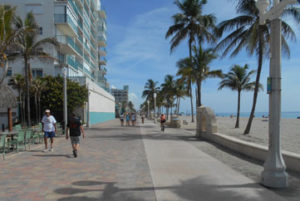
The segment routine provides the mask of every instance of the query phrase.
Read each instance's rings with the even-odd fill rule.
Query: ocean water
[[[300,112],[282,112],[281,114],[281,118],[290,118],[294,119],[298,117],[300,117]],[[228,113],[216,113],[216,116],[227,117],[228,117],[233,114],[234,115],[236,115],[236,112],[231,113],[227,112]],[[268,112],[255,112],[255,117],[257,117],[268,116]],[[248,117],[250,116],[250,112],[241,112],[240,115],[240,117]]]

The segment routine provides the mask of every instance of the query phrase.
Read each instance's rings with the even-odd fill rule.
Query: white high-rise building
[[[39,32],[40,34],[39,39],[50,37],[55,37],[60,44],[60,48],[56,49],[51,46],[44,46],[44,50],[52,56],[58,59],[56,61],[52,60],[42,61],[38,59],[31,59],[30,62],[33,77],[38,76],[51,75],[53,76],[62,75],[64,67],[67,67],[68,77],[81,83],[87,85],[90,91],[89,102],[84,110],[82,110],[82,117],[85,122],[89,121],[90,125],[113,119],[115,115],[115,99],[109,92],[109,85],[105,77],[106,73],[106,48],[106,15],[105,11],[101,9],[101,0],[1,0],[0,4],[4,4],[16,6],[17,10],[16,14],[24,19],[28,12],[33,12],[37,23],[40,27]],[[8,75],[20,74],[24,74],[24,62],[21,58],[9,63],[10,68]]]

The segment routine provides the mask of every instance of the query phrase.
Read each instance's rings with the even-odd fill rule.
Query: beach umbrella
[[[13,91],[9,86],[5,84],[1,84],[0,87],[0,108],[8,108],[8,123],[9,131],[12,131],[12,110],[10,109],[18,107],[17,106],[17,102],[16,97]]]

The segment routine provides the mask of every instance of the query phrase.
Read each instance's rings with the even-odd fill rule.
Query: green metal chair
[[[3,160],[5,160],[5,155],[7,147],[6,146],[6,137],[7,136],[3,135],[1,136],[0,137],[0,149],[2,153]]]
[[[32,137],[33,133],[31,129],[27,129],[25,135],[25,143],[24,141],[25,147],[25,151],[26,149],[26,145],[28,145],[30,151],[30,146],[32,142]]]
[[[22,130],[21,124],[18,124],[14,126],[13,129],[16,130]]]
[[[37,139],[39,144],[40,143],[41,135],[41,130],[40,132],[39,128],[36,128],[34,132],[32,134],[33,143],[37,143],[36,142]]]
[[[15,145],[16,147],[17,152],[18,152],[20,147],[23,147],[24,149],[26,148],[25,145],[25,131],[21,130],[22,131],[18,131],[18,133],[17,138],[9,142],[9,145]]]
[[[57,131],[58,136],[59,135],[63,135],[64,133],[63,134],[63,129],[61,123],[57,122],[56,125],[57,129],[56,127]]]

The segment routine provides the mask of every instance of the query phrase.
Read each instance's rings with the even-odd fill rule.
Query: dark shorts
[[[74,144],[80,144],[80,136],[70,136],[72,146]]]
[[[47,138],[54,138],[55,136],[55,132],[44,132],[44,137]]]

